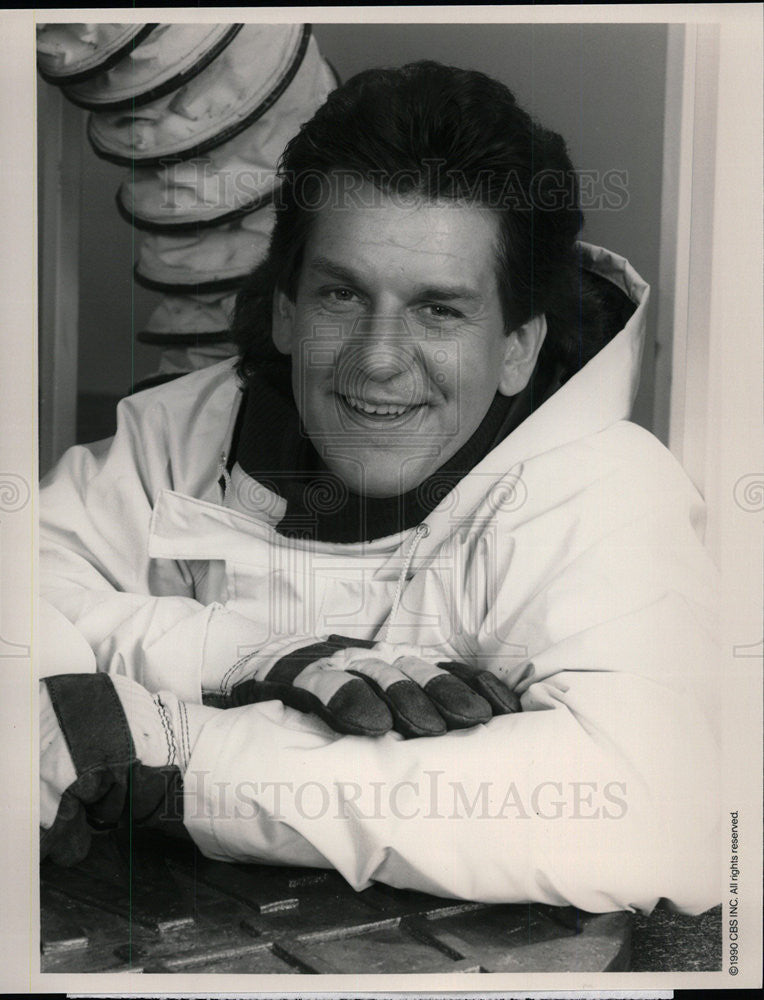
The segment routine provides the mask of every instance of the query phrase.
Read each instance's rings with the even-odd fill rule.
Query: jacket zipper
[[[389,642],[393,625],[398,613],[407,576],[417,548],[421,540],[429,535],[431,529],[425,524],[419,524],[416,528],[410,544],[399,576],[390,614],[385,629],[383,641]]]

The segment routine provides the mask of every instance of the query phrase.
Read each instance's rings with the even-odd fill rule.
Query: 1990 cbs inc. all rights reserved
[[[730,813],[731,850],[729,872],[729,893],[727,930],[728,946],[728,970],[730,976],[738,975],[740,958],[740,929],[738,913],[741,883],[739,861],[739,826],[738,809]]]

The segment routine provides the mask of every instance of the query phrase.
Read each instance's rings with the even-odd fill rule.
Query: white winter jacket
[[[603,350],[464,478],[417,529],[369,542],[342,544],[284,538],[274,530],[284,503],[235,467],[227,491],[219,483],[241,395],[231,360],[121,401],[115,438],[69,450],[42,486],[41,575],[47,620],[64,618],[75,627],[74,638],[42,669],[61,670],[61,651],[86,643],[99,670],[128,674],[153,691],[167,688],[189,703],[200,703],[206,677],[217,677],[246,651],[280,649],[285,643],[334,633],[417,643],[495,671],[520,693],[523,712],[433,739],[404,740],[394,733],[375,739],[336,735],[319,720],[273,702],[220,712],[203,726],[185,778],[185,825],[209,857],[336,867],[357,889],[374,880],[448,896],[495,902],[540,901],[595,911],[652,907],[663,896],[685,912],[700,912],[718,902],[715,596],[714,573],[698,535],[703,523],[702,501],[670,453],[647,432],[627,421],[636,388],[649,289],[625,260],[598,248],[588,248],[592,267],[624,289],[638,307],[626,326]]]

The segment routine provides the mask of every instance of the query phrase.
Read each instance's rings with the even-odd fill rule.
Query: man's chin
[[[346,435],[342,441],[339,427],[331,433],[313,436],[313,444],[329,470],[353,493],[375,499],[390,499],[414,491],[450,457],[450,452],[442,452],[427,434],[405,435],[397,450],[389,440],[380,440],[379,435]]]
[[[431,473],[430,468],[419,471],[407,470],[403,472],[398,464],[395,468],[387,469],[377,460],[370,458],[366,463],[362,462],[350,468],[335,465],[332,470],[352,493],[374,499],[392,499],[413,491],[425,481]]]

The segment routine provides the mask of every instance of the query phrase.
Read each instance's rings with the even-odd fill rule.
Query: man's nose
[[[416,346],[404,318],[382,315],[364,317],[355,323],[351,337],[341,350],[344,364],[355,368],[356,375],[375,382],[386,382],[410,371],[416,354]]]

